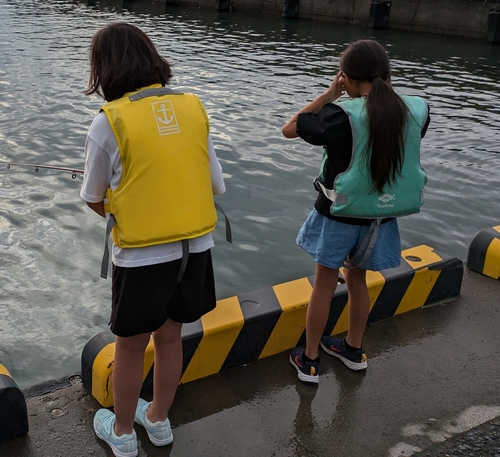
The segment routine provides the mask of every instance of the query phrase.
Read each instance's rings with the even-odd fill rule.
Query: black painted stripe
[[[97,356],[104,347],[111,343],[115,343],[116,337],[109,331],[102,332],[95,335],[89,340],[82,351],[81,362],[82,385],[90,392],[92,392],[92,371],[94,362]]]
[[[500,239],[500,233],[493,228],[489,228],[478,232],[473,239],[469,247],[466,266],[470,269],[479,273],[483,273],[486,257],[487,250],[491,243],[495,239]]]
[[[282,313],[282,309],[278,300],[272,288],[267,288],[254,292],[238,296],[244,319],[244,324],[225,360],[220,370],[222,371],[247,363],[258,360]]]
[[[0,443],[5,442],[28,433],[29,428],[26,403],[23,395],[13,378],[7,375],[0,374]]]
[[[331,304],[330,311],[324,334],[326,335],[330,335],[337,324],[344,310],[347,305],[348,300],[347,287],[345,284],[339,284],[332,299]]]
[[[385,283],[369,315],[367,325],[383,319],[394,316],[394,315],[415,275],[415,270],[402,257],[401,264],[398,268],[379,271],[385,279]]]
[[[441,271],[432,289],[423,306],[437,303],[443,300],[452,298],[458,296],[460,293],[464,270],[464,265],[462,261],[456,258],[449,257],[444,260],[434,265],[429,265],[429,270],[439,270]]]
[[[182,337],[183,355],[183,364],[182,373],[184,373],[203,337],[203,329],[201,320],[191,323],[183,324],[181,336]],[[154,363],[153,363],[143,383],[140,394],[140,397],[148,400],[152,400],[153,392],[154,370]]]
[[[203,337],[204,332],[201,320],[191,323],[183,324],[182,333],[183,357],[183,366],[182,373],[184,373],[187,367],[191,361],[193,357],[195,352],[199,345]]]

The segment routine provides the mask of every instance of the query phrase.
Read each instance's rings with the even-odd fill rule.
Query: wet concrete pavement
[[[180,386],[170,417],[174,430],[174,444],[165,448],[156,448],[149,442],[143,429],[137,425],[139,456],[214,456],[243,457],[252,456],[299,457],[306,456],[329,457],[477,456],[494,457],[500,453],[500,355],[497,349],[500,341],[500,282],[466,270],[460,298],[450,303],[413,311],[376,323],[367,329],[364,343],[369,365],[365,373],[351,372],[339,361],[322,353],[320,383],[318,387],[300,384],[285,352],[254,363]],[[0,445],[0,457],[113,456],[108,447],[94,436],[91,418],[100,405],[77,383],[46,394],[31,396],[37,390],[26,390],[30,428],[27,436]]]

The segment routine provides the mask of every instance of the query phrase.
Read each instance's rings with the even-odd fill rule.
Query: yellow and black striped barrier
[[[11,376],[9,372],[4,366],[0,364],[0,444],[10,440],[27,434],[29,430],[28,423],[27,408],[24,396]]]
[[[472,270],[495,279],[500,279],[500,225],[487,229],[483,230],[477,233],[469,246],[467,262],[466,264],[468,268]]]
[[[215,309],[194,323],[183,325],[183,371],[181,383],[185,383],[286,351],[304,342],[306,310],[314,280],[313,276],[277,285],[251,293],[219,300]],[[367,273],[371,309],[368,324],[411,310],[451,299],[459,295],[463,276],[463,261],[441,254],[427,246],[419,246],[402,252],[402,262],[399,268]],[[114,359],[114,336],[108,331],[96,335],[89,340],[82,353],[82,383],[102,406],[108,407],[113,404],[112,385],[112,374]],[[345,284],[339,284],[332,301],[326,332],[337,335],[347,330],[347,290]],[[151,395],[154,348],[151,341],[146,352],[144,371],[143,395]]]

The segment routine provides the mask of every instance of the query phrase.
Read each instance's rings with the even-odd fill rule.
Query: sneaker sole
[[[174,439],[174,438],[172,433],[169,438],[165,439],[159,439],[155,437],[149,432],[144,423],[142,423],[141,418],[134,417],[134,422],[138,424],[144,428],[148,436],[148,437],[152,444],[158,447],[166,446],[172,443]]]
[[[111,443],[99,432],[95,429],[96,436],[110,446],[111,449],[113,453],[116,457],[136,457],[138,454],[138,450],[137,450],[130,452],[124,452],[120,451]]]
[[[367,362],[354,362],[344,357],[340,354],[329,349],[320,342],[320,345],[323,350],[328,354],[333,356],[339,359],[350,369],[354,371],[358,371],[363,370],[367,368]]]
[[[301,381],[309,383],[318,384],[319,382],[319,375],[312,376],[310,375],[305,375],[305,374],[301,372],[300,368],[296,365],[291,356],[290,355],[289,360],[291,364],[296,370],[298,375],[298,379]]]
[[[173,441],[173,435],[169,438],[164,440],[160,440],[151,435],[147,429],[145,427],[148,437],[152,444],[159,447],[166,446],[172,443]]]

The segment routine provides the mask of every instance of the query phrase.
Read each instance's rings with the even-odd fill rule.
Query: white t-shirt
[[[80,195],[85,202],[98,203],[103,201],[108,187],[115,190],[121,182],[122,170],[121,160],[117,142],[106,114],[102,111],[94,120],[89,129],[85,145],[85,164],[84,177]],[[112,260],[115,265],[123,267],[136,267],[172,261],[182,257],[182,246],[181,241],[139,248],[120,248],[114,244],[112,250]],[[222,175],[222,168],[217,158],[210,135],[208,139],[209,158],[212,186],[212,190],[215,195],[224,193],[226,189]],[[204,252],[214,246],[213,237],[210,233],[189,240],[189,252],[194,253]]]

